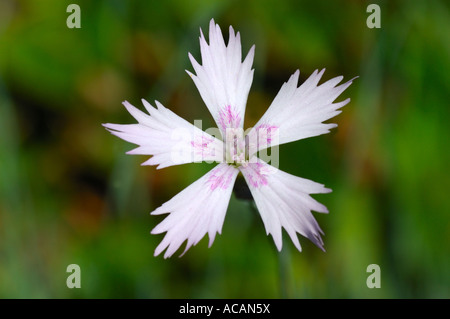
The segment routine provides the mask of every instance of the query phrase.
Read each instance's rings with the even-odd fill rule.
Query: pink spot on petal
[[[214,148],[209,148],[209,144],[213,142],[215,140],[214,139],[208,136],[202,135],[204,136],[198,137],[193,141],[191,141],[191,145],[194,149],[195,154],[202,157],[202,159],[206,156],[214,156]]]
[[[260,147],[265,146],[270,146],[274,137],[277,136],[279,127],[274,125],[264,124],[259,124],[255,129],[257,133],[258,138],[258,142],[260,146]]]
[[[242,171],[247,180],[250,185],[256,188],[267,185],[268,182],[267,177],[267,172],[265,172],[265,167],[262,163],[256,162],[258,163],[253,163],[248,165],[246,169]]]
[[[210,185],[210,189],[213,190],[217,189],[219,187],[223,189],[227,189],[230,185],[233,175],[233,168],[230,166],[223,167],[222,165],[222,167],[218,167],[214,169],[211,173],[210,177],[208,178],[208,182]]]
[[[224,108],[222,108],[219,112],[219,116],[218,123],[223,132],[224,131],[228,128],[238,128],[240,124],[241,120],[240,114],[233,108],[229,105]]]

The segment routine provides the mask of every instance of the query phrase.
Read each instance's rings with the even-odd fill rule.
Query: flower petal
[[[319,73],[317,69],[300,87],[297,87],[300,72],[298,69],[281,88],[279,92],[266,112],[255,126],[249,133],[249,136],[254,137],[257,131],[261,130],[263,133],[258,133],[259,137],[257,150],[310,137],[328,133],[330,129],[336,127],[337,124],[321,123],[341,113],[338,109],[347,104],[350,100],[349,98],[341,102],[332,103],[342,92],[352,84],[353,79],[343,84],[336,86],[343,78],[342,76],[336,77],[318,86],[317,85],[325,70],[324,68]],[[269,135],[268,139],[263,138],[265,135]],[[266,133],[268,127],[270,129],[269,134]]]
[[[197,62],[189,52],[189,57],[196,73],[195,75],[188,71],[186,72],[190,75],[198,89],[206,105],[224,136],[226,128],[242,128],[248,94],[253,80],[253,69],[251,69],[254,55],[254,45],[250,50],[244,61],[242,63],[240,33],[235,34],[231,25],[229,31],[229,40],[226,47],[220,27],[211,19],[209,34],[209,46],[201,30],[200,42],[202,61],[202,66]]]
[[[145,100],[141,100],[150,115],[144,113],[136,108],[126,101],[123,104],[129,112],[138,122],[138,124],[104,124],[105,127],[113,134],[129,142],[139,145],[136,149],[127,152],[127,154],[152,155],[152,157],[141,165],[158,165],[158,169],[174,165],[195,162],[207,161],[210,162],[223,162],[223,142],[204,132],[177,115],[155,100],[157,108],[155,108]]]
[[[312,198],[309,194],[318,193],[329,193],[331,190],[318,183],[289,174],[278,169],[258,159],[245,167],[241,165],[240,170],[243,174],[262,218],[267,234],[271,234],[278,250],[282,249],[282,227],[286,230],[298,250],[301,251],[301,247],[296,232],[308,238],[316,245],[323,250],[323,243],[320,234],[324,234],[310,211],[312,210],[323,213],[328,213],[327,208]]]
[[[156,234],[167,232],[164,238],[155,251],[155,256],[159,255],[163,250],[167,249],[164,255],[164,259],[170,257],[182,244],[187,239],[187,243],[183,255],[191,246],[196,245],[208,232],[209,238],[209,246],[211,246],[215,237],[217,231],[220,234],[236,176],[240,171],[229,165],[222,163],[217,166],[201,178],[189,186],[167,202],[150,214],[155,215],[170,213],[165,219],[152,230],[151,234]]]

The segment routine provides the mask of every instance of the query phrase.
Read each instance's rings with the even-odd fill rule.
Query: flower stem
[[[291,280],[290,275],[289,269],[290,261],[290,252],[288,247],[284,247],[279,253],[277,250],[278,258],[278,271],[279,279],[280,299],[286,299],[290,298],[290,294],[289,281]],[[259,212],[253,199],[250,203],[250,208],[255,215],[259,215]]]
[[[287,247],[284,247],[278,254],[279,281],[280,295],[280,299],[285,299],[290,298],[289,287],[290,276],[289,271],[290,257],[290,253]]]

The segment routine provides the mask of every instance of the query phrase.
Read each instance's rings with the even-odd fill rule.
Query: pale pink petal
[[[317,70],[299,87],[297,87],[300,73],[298,69],[282,87],[270,106],[260,120],[250,132],[249,135],[254,141],[258,130],[260,130],[257,150],[310,137],[328,133],[330,129],[338,125],[323,122],[335,116],[341,112],[339,109],[349,102],[349,98],[343,101],[337,103],[333,103],[336,98],[347,88],[352,84],[353,79],[340,85],[337,84],[344,78],[340,76],[332,79],[318,86],[317,85],[325,70],[319,72]],[[268,127],[271,131],[269,134],[270,139],[264,138]]]
[[[323,213],[328,213],[327,208],[312,198],[309,194],[324,193],[330,192],[331,190],[318,183],[289,174],[278,169],[258,159],[255,161],[239,168],[248,184],[256,205],[263,221],[267,234],[271,234],[278,250],[282,249],[282,228],[284,228],[289,235],[297,249],[301,252],[301,247],[297,237],[297,233],[309,239],[320,248],[323,250],[323,242],[320,235],[323,233],[311,212],[312,210]]]
[[[239,32],[236,35],[231,25],[229,29],[229,40],[226,46],[220,27],[211,20],[209,34],[209,45],[201,31],[200,42],[202,61],[202,66],[197,62],[191,54],[188,54],[196,74],[187,71],[193,80],[199,91],[205,103],[216,122],[222,133],[224,135],[226,128],[242,128],[248,94],[253,80],[253,71],[252,66],[254,54],[254,45],[250,50],[244,61],[242,63],[241,48],[241,44]]]
[[[113,134],[131,143],[139,145],[136,149],[127,152],[128,154],[151,155],[154,156],[141,165],[158,165],[158,169],[170,166],[187,163],[204,161],[211,162],[223,162],[223,142],[216,138],[204,132],[177,115],[156,101],[157,108],[155,108],[146,101],[142,100],[145,107],[149,114],[144,113],[127,102],[123,103],[132,116],[139,122],[136,124],[104,124],[105,127]]]
[[[237,175],[240,171],[232,166],[222,163],[217,166],[201,178],[189,186],[150,214],[155,215],[170,213],[165,219],[152,230],[151,234],[158,234],[166,232],[166,235],[155,251],[155,256],[167,249],[163,258],[168,258],[187,240],[186,247],[183,254],[192,246],[195,245],[208,233],[209,237],[209,247],[213,243],[216,233],[220,234],[233,187]]]

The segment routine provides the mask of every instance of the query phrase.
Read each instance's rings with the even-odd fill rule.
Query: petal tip
[[[132,107],[132,104],[130,103],[126,100],[122,102],[122,105],[127,108]]]

